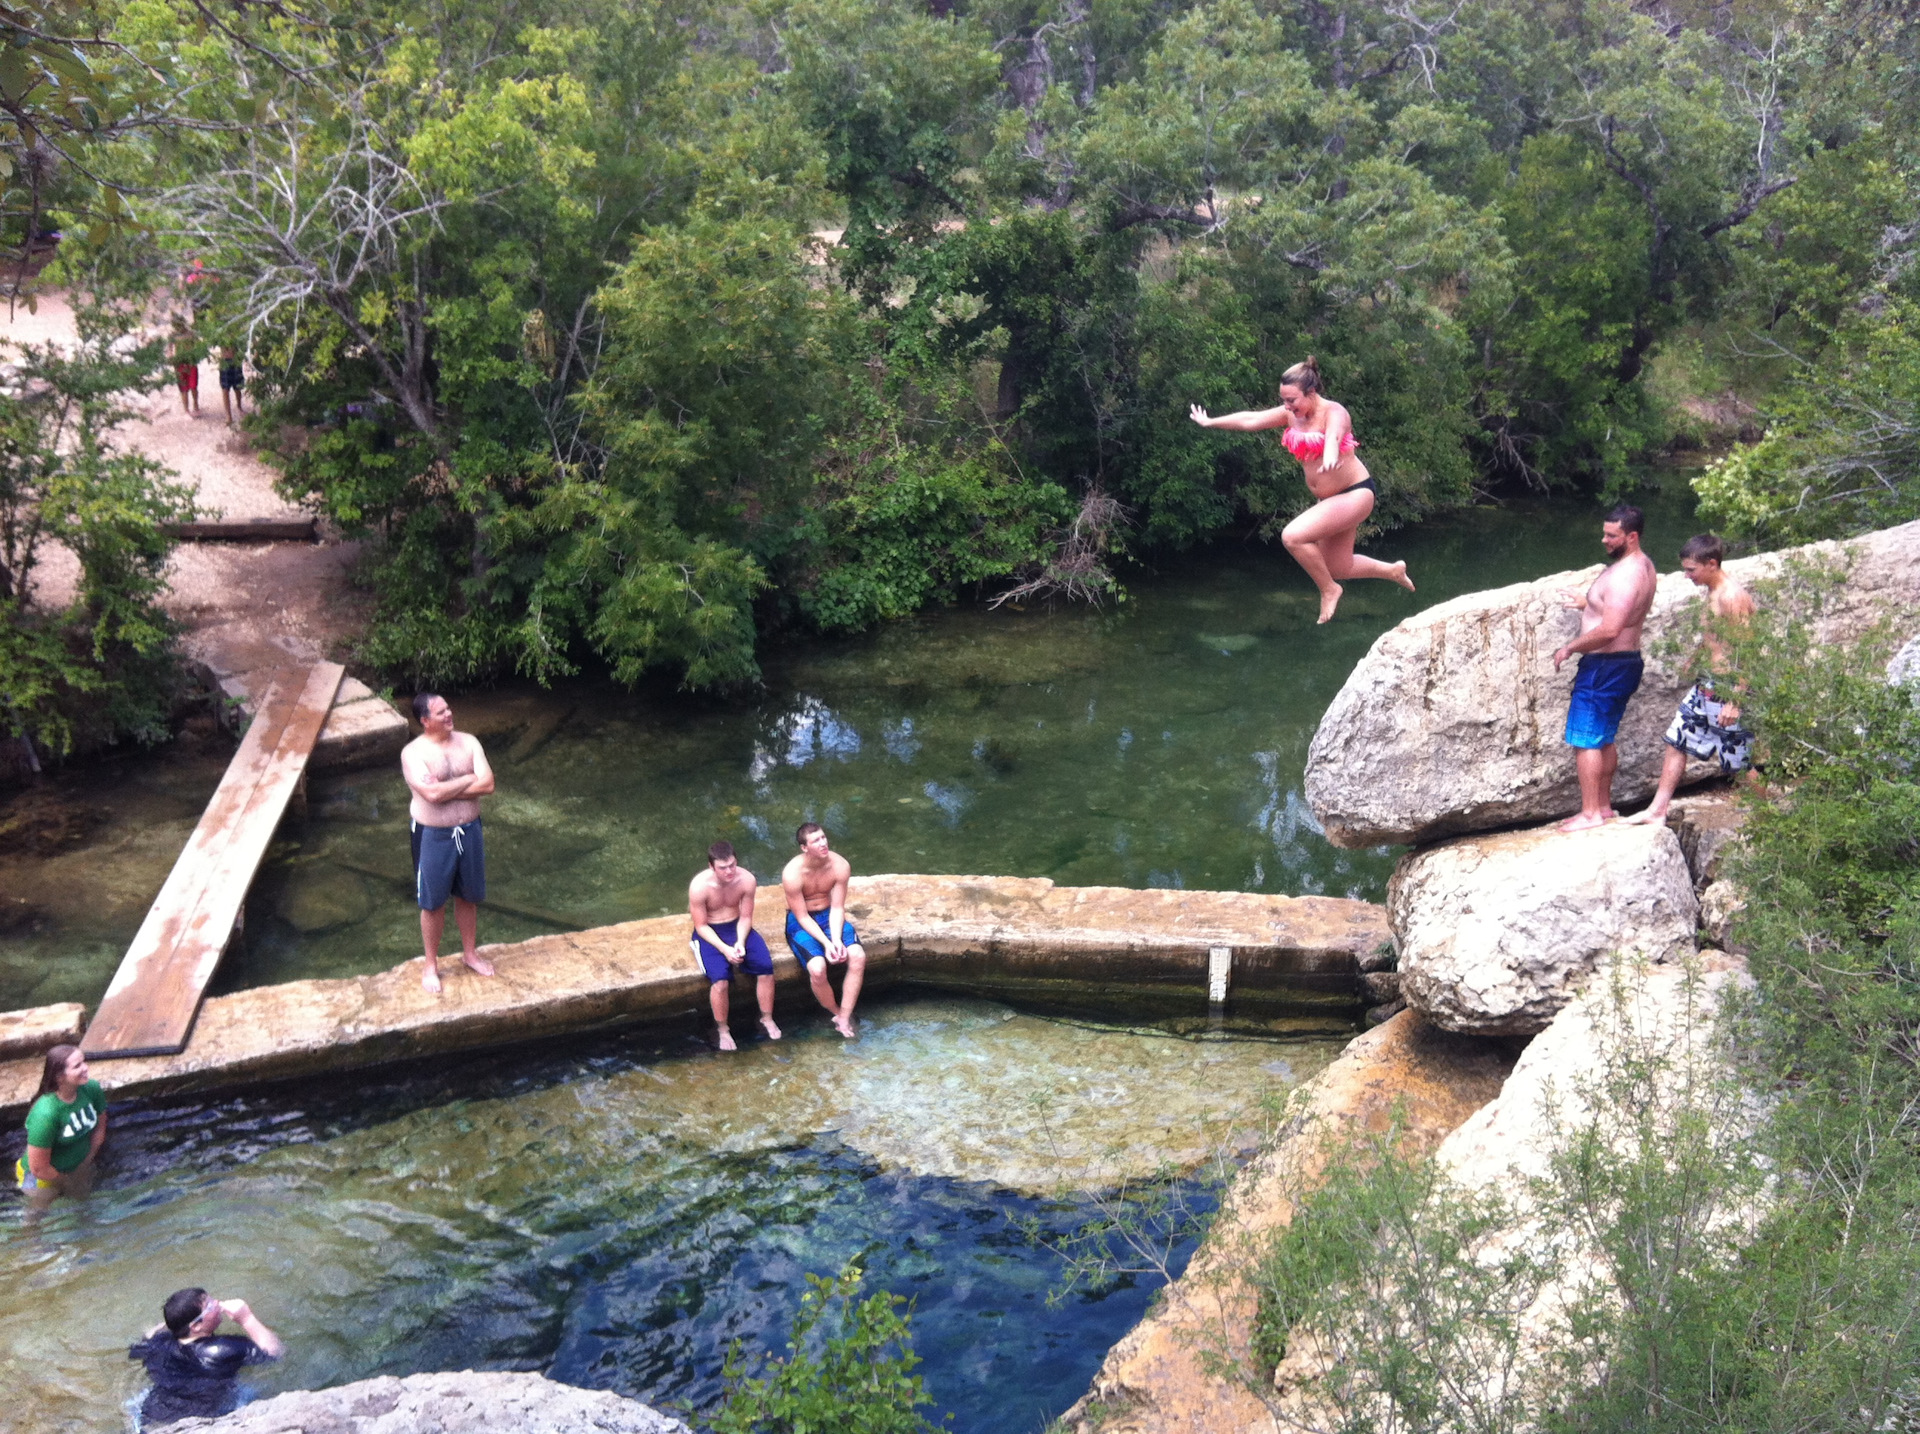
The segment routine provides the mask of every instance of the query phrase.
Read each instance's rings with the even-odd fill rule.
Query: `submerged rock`
[[[371,898],[361,875],[322,862],[298,867],[276,898],[275,911],[300,933],[310,934],[360,922],[368,918],[372,908]]]
[[[219,1419],[188,1419],[163,1426],[170,1434],[389,1434],[588,1434],[691,1434],[684,1422],[611,1392],[579,1389],[530,1373],[462,1371],[369,1379],[325,1390],[290,1392],[248,1405]]]
[[[1550,655],[1578,631],[1577,614],[1564,605],[1560,592],[1590,583],[1597,567],[1456,598],[1404,620],[1377,640],[1330,705],[1311,743],[1304,792],[1331,842],[1346,847],[1418,842],[1570,814],[1580,806],[1572,755],[1562,742],[1573,663],[1555,673]],[[1920,521],[1841,543],[1826,543],[1730,562],[1727,570],[1747,583],[1775,575],[1794,557],[1849,563],[1847,578],[1815,627],[1821,642],[1853,641],[1881,618],[1920,610]],[[1645,631],[1647,674],[1622,723],[1613,798],[1618,807],[1649,797],[1657,783],[1664,749],[1660,739],[1690,679],[1665,654],[1679,648],[1700,603],[1698,590],[1678,572],[1663,576]],[[1718,769],[1696,762],[1689,780],[1702,780]]]
[[[1445,1029],[1483,1034],[1525,1035],[1542,1030],[1606,956],[1622,952],[1657,962],[1691,952],[1699,910],[1686,860],[1676,835],[1664,827],[1611,825],[1566,835],[1550,827],[1457,840],[1404,857],[1389,884],[1389,912],[1400,954],[1401,990],[1411,1006]]]

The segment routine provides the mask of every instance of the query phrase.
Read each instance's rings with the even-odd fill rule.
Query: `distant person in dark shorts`
[[[1640,685],[1644,668],[1639,648],[1642,628],[1656,591],[1657,575],[1652,563],[1640,549],[1645,517],[1639,508],[1623,504],[1608,514],[1601,533],[1609,564],[1583,593],[1565,593],[1567,605],[1581,611],[1581,632],[1552,655],[1556,673],[1570,655],[1580,654],[1565,731],[1565,742],[1575,749],[1581,811],[1559,825],[1567,833],[1601,825],[1617,817],[1611,806],[1611,785],[1618,763],[1616,736],[1629,699]]]
[[[718,1047],[725,1052],[737,1049],[729,1027],[731,978],[737,968],[755,977],[760,1024],[772,1041],[783,1037],[773,1018],[775,988],[771,954],[763,938],[752,926],[757,887],[752,873],[740,867],[732,845],[718,840],[709,847],[707,868],[692,879],[689,889],[689,906],[693,929],[692,945],[710,984],[710,1003],[716,1025]]]
[[[219,364],[218,374],[227,426],[234,427],[237,416],[244,416],[244,371],[240,358],[234,349],[229,346],[218,349],[217,356]]]
[[[854,1037],[853,1014],[864,979],[866,957],[853,926],[844,916],[851,865],[831,849],[826,831],[816,823],[807,822],[798,827],[795,837],[803,850],[784,867],[782,883],[788,907],[784,931],[791,950],[807,972],[813,994],[844,1038]],[[837,1003],[828,978],[828,966],[845,963],[847,970]]]
[[[1711,670],[1703,671],[1685,697],[1664,736],[1666,745],[1660,783],[1650,807],[1625,821],[1635,824],[1663,822],[1690,758],[1716,763],[1724,776],[1732,776],[1750,767],[1752,734],[1740,725],[1741,711],[1733,693],[1723,701]],[[1732,627],[1744,627],[1758,609],[1752,594],[1723,569],[1724,543],[1710,532],[1689,538],[1681,549],[1681,567],[1687,577],[1706,592],[1710,620]],[[1729,654],[1725,643],[1710,625],[1702,641],[1705,668],[1725,668]]]
[[[40,1085],[26,1117],[27,1148],[15,1165],[15,1181],[32,1209],[43,1209],[60,1195],[82,1196],[90,1190],[96,1169],[95,1158],[106,1137],[108,1120],[104,1094],[99,1083],[91,1078],[85,1056],[75,1044],[59,1044],[45,1055]]]
[[[402,770],[411,792],[410,833],[424,951],[423,988],[436,994],[443,988],[437,964],[447,902],[452,900],[465,966],[480,976],[495,975],[491,962],[477,954],[477,908],[485,896],[485,859],[478,798],[494,792],[494,777],[478,739],[455,730],[451,707],[439,694],[419,693],[411,704],[423,732],[402,751]]]
[[[176,1291],[163,1305],[163,1322],[128,1350],[128,1358],[143,1363],[153,1384],[141,1404],[141,1424],[147,1431],[188,1418],[216,1418],[232,1412],[241,1403],[238,1375],[243,1368],[279,1360],[285,1349],[279,1337],[255,1315],[244,1300],[219,1300],[198,1287]],[[217,1334],[222,1322],[229,1319],[241,1326],[245,1336]]]
[[[199,378],[199,358],[198,343],[183,317],[177,315],[172,319],[169,357],[174,367],[183,413],[197,417],[199,412],[198,388]]]

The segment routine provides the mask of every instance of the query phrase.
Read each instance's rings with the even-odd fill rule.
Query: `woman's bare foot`
[[[736,1043],[729,1028],[725,1025],[716,1026],[718,1049],[724,1052],[732,1052],[737,1050]]]
[[[782,1032],[770,1016],[761,1016],[758,1021],[766,1033],[768,1040],[782,1040]]]
[[[463,963],[476,974],[483,976],[494,976],[496,972],[495,968],[489,959],[477,955],[463,955]]]
[[[1344,591],[1340,584],[1334,583],[1330,594],[1324,590],[1321,594],[1321,604],[1318,624],[1325,624],[1331,620]]]
[[[438,994],[442,991],[442,983],[436,964],[425,964],[421,982],[423,989],[429,993]]]
[[[1583,812],[1567,819],[1558,824],[1558,830],[1564,833],[1570,833],[1599,827],[1614,819],[1614,814],[1609,811],[1603,813],[1591,814]]]
[[[1405,560],[1392,563],[1391,580],[1411,592],[1416,591],[1415,585],[1407,574]]]

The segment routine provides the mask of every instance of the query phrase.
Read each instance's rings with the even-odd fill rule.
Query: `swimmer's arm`
[[[1345,457],[1341,450],[1343,440],[1351,430],[1351,419],[1342,405],[1329,403],[1325,425],[1320,468],[1321,473],[1331,472],[1343,462]]]
[[[719,938],[710,921],[707,904],[697,878],[689,893],[689,912],[696,935],[718,951],[725,953],[730,947]]]
[[[86,1160],[91,1161],[104,1143],[107,1131],[108,1119],[108,1112],[103,1108],[100,1112],[94,1129],[88,1154]]]
[[[740,960],[744,960],[748,938],[753,930],[754,905],[757,889],[750,873],[742,873],[745,877],[745,890],[738,903],[738,915],[736,925],[736,940],[734,950]]]
[[[423,757],[416,752],[410,750],[402,755],[403,775],[410,789],[424,801],[431,803],[443,803],[467,795],[476,775],[463,775],[440,781],[432,777]]]
[[[837,876],[829,898],[829,923],[831,942],[829,953],[838,952],[844,957],[845,945],[839,940],[844,924],[844,912],[850,876],[850,865],[844,865],[842,870]]]
[[[1553,655],[1554,668],[1558,671],[1568,656],[1596,651],[1616,639],[1626,626],[1631,607],[1631,594],[1618,594],[1611,587],[1602,589],[1598,602],[1599,619],[1594,626],[1557,650]]]
[[[495,778],[481,743],[468,734],[465,739],[472,757],[474,771],[468,779],[469,784],[464,794],[468,797],[477,797],[492,794],[495,790]]]
[[[277,1335],[256,1316],[244,1300],[222,1301],[223,1314],[240,1325],[247,1335],[269,1359],[279,1359],[284,1353],[284,1345]]]
[[[51,1148],[28,1144],[27,1149],[27,1162],[29,1170],[36,1180],[56,1186],[62,1184],[62,1177],[52,1164]]]
[[[1224,429],[1241,432],[1253,432],[1288,426],[1289,418],[1287,410],[1283,407],[1261,410],[1242,411],[1219,416],[1209,416],[1202,406],[1195,404],[1190,406],[1190,416],[1193,422],[1203,427]]]

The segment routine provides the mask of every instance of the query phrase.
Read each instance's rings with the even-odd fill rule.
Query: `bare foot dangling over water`
[[[1390,579],[1410,592],[1417,591],[1415,585],[1407,573],[1405,560],[1401,560],[1389,565],[1391,570],[1388,575]]]
[[[729,1028],[725,1025],[719,1025],[717,1029],[717,1041],[718,1049],[723,1052],[733,1052],[737,1050],[736,1043]]]
[[[779,1040],[783,1038],[781,1030],[775,1023],[770,1015],[762,1015],[759,1022],[763,1028],[769,1040]]]
[[[1330,592],[1323,591],[1320,596],[1320,612],[1316,623],[1323,625],[1331,621],[1334,616],[1339,602],[1344,594],[1344,590],[1339,584],[1334,583]]]

